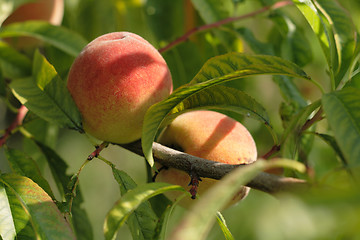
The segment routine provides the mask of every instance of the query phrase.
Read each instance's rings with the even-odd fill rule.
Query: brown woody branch
[[[199,177],[204,177],[216,179],[220,179],[234,169],[243,165],[232,165],[211,161],[190,155],[170,148],[157,143],[153,143],[153,152],[155,161],[167,167],[171,167],[185,171],[189,173],[196,172]],[[284,177],[262,172],[247,184],[249,187],[272,194],[283,191],[292,191],[298,189],[303,189],[308,187],[308,183],[306,181],[294,178]],[[139,141],[128,144],[119,145],[128,150],[141,156],[143,156],[143,154],[140,141]]]

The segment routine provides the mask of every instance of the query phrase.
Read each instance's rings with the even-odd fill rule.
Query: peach
[[[159,136],[158,142],[165,145],[192,155],[214,161],[230,164],[247,164],[256,161],[257,157],[257,151],[255,143],[251,135],[243,125],[235,120],[223,114],[217,112],[204,110],[198,110],[185,113],[176,117],[173,121]],[[166,182],[182,186],[186,189],[189,188],[190,177],[188,173],[172,168],[168,168],[160,171],[156,178],[156,182]],[[198,187],[198,194],[200,197],[214,184],[219,180],[203,178]],[[242,187],[237,194],[228,205],[229,206],[237,202],[246,196],[249,190],[249,187]],[[192,205],[193,201],[190,197],[185,197],[178,203],[182,206],[187,208]],[[183,193],[173,191],[164,194],[171,200],[174,201]],[[160,167],[159,163],[156,167]]]
[[[64,0],[37,0],[37,1],[26,3],[17,8],[10,16],[8,16],[2,24],[3,27],[12,23],[28,21],[29,20],[41,20],[46,21],[54,25],[60,25],[62,21],[64,12]],[[19,38],[8,38],[7,41],[12,45],[17,48],[26,48],[35,47],[40,44],[40,41],[34,39],[29,37],[21,37]]]
[[[155,103],[164,99],[171,94],[173,85],[171,75],[167,65],[160,53],[147,41],[134,33],[124,32],[113,32],[98,37],[86,46],[72,64],[68,78],[67,86],[82,115],[84,130],[98,139],[115,143],[128,143],[141,138],[143,119],[148,108]]]

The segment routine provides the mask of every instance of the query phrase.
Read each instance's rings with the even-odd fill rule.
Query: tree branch
[[[204,177],[216,179],[220,179],[234,169],[243,165],[244,164],[236,165],[231,165],[212,161],[190,155],[170,148],[157,143],[153,143],[153,152],[155,161],[165,166],[182,170],[188,172],[195,171],[199,177]],[[263,172],[258,174],[255,178],[248,183],[246,186],[272,194],[283,191],[292,191],[296,189],[303,189],[308,187],[308,183],[306,181],[294,178],[283,177]],[[140,140],[132,143],[118,145],[128,150],[141,156],[143,156]]]
[[[163,53],[167,51],[173,47],[185,41],[191,36],[197,33],[207,30],[219,27],[226,24],[237,21],[256,16],[267,11],[278,9],[294,3],[291,1],[280,1],[270,6],[266,6],[260,9],[250,13],[243,15],[235,17],[230,17],[213,23],[200,26],[192,29],[187,32],[182,36],[169,43],[169,44],[164,47],[157,50],[161,53]]]

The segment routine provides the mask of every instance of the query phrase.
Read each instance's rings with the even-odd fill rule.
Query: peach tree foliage
[[[62,26],[53,26],[45,22],[31,21],[0,27],[0,38],[27,36],[38,38],[45,43],[43,48],[28,52],[17,50],[0,40],[0,94],[8,121],[1,134],[2,162],[7,162],[9,171],[0,170],[0,236],[5,239],[95,239],[88,213],[91,209],[84,209],[82,193],[78,183],[82,172],[91,161],[101,161],[109,166],[122,194],[111,209],[103,209],[107,214],[103,225],[105,239],[115,239],[118,230],[126,223],[134,239],[206,239],[216,219],[226,239],[246,238],[251,239],[335,239],[359,235],[359,213],[360,109],[359,69],[360,49],[357,32],[350,13],[333,0],[285,1],[260,0],[256,1],[238,1],[192,0],[185,6],[181,0],[172,2],[149,0],[141,5],[123,3],[128,10],[125,14],[105,0],[102,6],[81,1],[78,8],[68,8]],[[114,159],[105,160],[99,152],[105,147],[122,147],[103,143],[98,151],[80,167],[79,171],[70,173],[66,161],[46,137],[50,126],[57,129],[71,129],[83,135],[81,116],[66,87],[66,76],[73,60],[89,41],[107,31],[118,31],[123,26],[150,37],[154,46],[158,47],[165,58],[173,75],[175,90],[168,98],[150,107],[146,114],[142,134],[142,152],[150,169],[154,163],[152,146],[160,130],[179,114],[196,109],[211,109],[227,113],[237,120],[253,122],[261,126],[255,134],[260,155],[267,159],[278,157],[291,160],[261,161],[232,171],[177,222],[171,231],[166,229],[176,204],[165,201],[161,194],[167,191],[187,191],[180,187],[162,183],[136,183],[129,174],[113,163]],[[256,200],[257,207],[249,204],[249,210],[242,209],[243,215],[228,219],[229,228],[219,210],[240,186],[246,184],[260,172],[272,167],[285,167],[284,175],[306,180],[313,186],[310,192],[299,194],[293,193],[280,197],[281,207],[265,199]],[[263,102],[261,94],[246,92],[256,83],[265,82],[273,84],[282,101],[278,112],[274,113],[271,102]],[[25,1],[2,1],[0,10],[0,22],[17,6]],[[325,151],[336,155],[335,161],[325,161],[327,154],[318,154],[314,161],[310,156],[318,146],[317,142],[325,143]],[[42,161],[32,158],[24,148],[20,141],[31,143],[32,151],[41,156]],[[316,99],[310,100],[301,88],[302,83],[317,93]],[[259,29],[265,21],[269,30],[260,40]],[[294,225],[284,229],[286,215],[293,217]],[[212,28],[211,23],[220,23],[235,16],[243,17]],[[51,171],[51,177],[44,176],[44,164]],[[324,63],[319,67],[316,55],[321,55]],[[184,28],[193,34],[184,40]],[[252,18],[252,24],[242,24],[242,20]],[[312,75],[311,68],[315,68],[322,73]],[[231,221],[239,221],[235,228],[230,227]],[[141,21],[135,26],[133,19]],[[259,74],[267,77],[258,80]],[[162,48],[174,43],[171,48]],[[279,214],[270,214],[271,209]],[[304,164],[308,170],[304,173]]]

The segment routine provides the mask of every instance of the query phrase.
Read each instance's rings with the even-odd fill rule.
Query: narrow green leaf
[[[344,75],[347,71],[353,58],[355,47],[355,29],[350,17],[338,3],[332,0],[311,0],[302,1],[294,0],[295,4],[303,14],[317,36],[320,42],[328,63],[330,72],[334,79],[333,87],[336,87],[340,82]]]
[[[149,201],[145,201],[140,204],[128,218],[126,221],[132,235],[133,239],[144,240],[149,240],[153,237],[156,226],[158,219],[156,215],[152,209]],[[113,174],[120,187],[121,194],[124,195],[130,190],[135,189],[137,185],[128,174],[123,171],[119,170],[112,166]]]
[[[67,174],[68,166],[66,162],[52,149],[42,143],[36,140],[35,143],[39,148],[46,158],[48,164],[51,172],[61,196],[64,201],[68,201],[71,194],[69,193],[68,184],[71,180],[71,176]],[[74,228],[78,240],[89,240],[93,239],[93,233],[91,223],[88,215],[82,206],[83,198],[80,186],[77,186],[76,196],[73,202],[72,209],[71,207],[72,212],[71,212]],[[65,202],[65,211],[68,211],[68,207]]]
[[[37,51],[34,58],[33,77],[29,78],[17,79],[11,82],[10,86],[13,90],[14,93],[20,101],[23,104],[31,111],[46,120],[57,124],[63,127],[67,127],[81,131],[82,131],[81,120],[81,116],[71,96],[66,87],[65,82],[61,80],[53,66]]]
[[[63,199],[65,199],[66,189],[67,191],[67,185],[70,180],[70,176],[66,174],[68,167],[67,163],[53,150],[39,141],[35,141],[35,143],[39,148],[39,149],[45,157],[49,166],[51,172],[57,186],[57,188]]]
[[[216,217],[218,223],[223,233],[226,240],[234,240],[234,238],[226,224],[225,220],[221,213],[219,212],[217,212]]]
[[[43,177],[35,161],[24,153],[18,150],[9,148],[5,148],[5,155],[8,160],[12,172],[29,178],[35,182],[37,184],[54,200],[55,200],[55,198],[50,186],[46,179]]]
[[[142,135],[142,146],[144,154],[151,167],[154,162],[152,155],[152,144],[155,138],[157,132],[163,122],[165,117],[181,102],[195,94],[206,89],[225,82],[242,79],[245,77],[263,74],[286,75],[309,80],[309,78],[299,67],[292,63],[277,57],[261,55],[249,55],[238,53],[231,53],[212,58],[206,62],[200,71],[190,83],[177,89],[166,99],[150,107],[145,116]]]
[[[26,77],[31,76],[31,60],[14,49],[12,48],[4,42],[0,41],[0,66],[4,76],[10,79]]]
[[[10,24],[0,29],[0,38],[11,37],[28,36],[37,38],[54,46],[75,57],[76,57],[85,46],[87,42],[84,38],[77,33],[70,30],[64,27],[51,25],[50,23],[43,21],[25,21],[27,22],[22,22]]]
[[[329,23],[331,28],[334,35],[334,40],[336,47],[338,62],[335,71],[335,86],[337,87],[340,82],[349,68],[353,59],[355,48],[355,34],[356,32],[354,24],[351,19],[348,13],[340,6],[338,2],[334,1],[324,0],[315,0],[318,8],[326,18]]]
[[[323,107],[329,124],[334,134],[336,141],[350,166],[355,166],[359,165],[360,161],[360,98],[360,90],[355,88],[348,87],[340,91],[333,92],[325,95],[322,98]]]
[[[191,84],[204,82],[212,80],[222,82],[229,81],[245,77],[256,75],[270,74],[273,75],[284,75],[311,80],[301,68],[299,68],[296,64],[281,58],[275,56],[261,55],[251,55],[240,53],[229,53],[209,59],[194,78],[191,82]]]
[[[304,1],[294,0],[295,4],[302,13],[308,22],[314,32],[317,36],[319,40],[330,69],[332,71],[334,71],[336,58],[336,48],[333,42],[333,36],[331,30],[328,25],[329,23],[323,17],[313,2],[314,1],[308,0]]]
[[[19,239],[36,239],[36,234],[31,223],[29,214],[26,211],[23,207],[21,200],[17,197],[15,192],[9,190],[4,183],[3,183],[0,178],[0,183],[4,188],[6,192],[8,202],[9,202],[11,213],[10,211],[10,216],[12,217],[16,232],[16,237]]]
[[[227,175],[220,181],[219,181],[200,198],[198,200],[186,214],[168,238],[170,240],[181,240],[185,239],[190,240],[198,240],[205,239],[208,232],[212,225],[215,221],[217,212],[224,207],[239,189],[240,187],[244,185],[259,173],[267,168],[283,166],[284,167],[292,167],[306,169],[303,165],[295,161],[282,159],[281,162],[276,163],[276,161],[267,161],[259,160],[252,164],[242,167],[236,169]]]
[[[332,147],[335,152],[339,157],[341,160],[344,167],[348,167],[348,164],[341,150],[334,137],[327,134],[315,133],[317,137],[318,136],[319,137],[330,146]]]
[[[216,86],[207,88],[185,99],[174,108],[171,113],[171,118],[174,118],[178,115],[188,110],[192,110],[205,108],[206,109],[227,110],[235,112],[260,121],[267,125],[271,125],[268,115],[266,111],[263,106],[259,104],[256,100],[251,97],[244,92],[233,88],[222,86]]]
[[[155,229],[155,232],[153,237],[152,240],[165,240],[166,231],[168,222],[171,214],[173,210],[175,205],[174,204],[172,205],[167,205],[167,206],[160,219],[159,220]]]
[[[284,99],[287,105],[291,105],[295,112],[301,107],[306,107],[307,103],[297,87],[294,83],[292,78],[288,76],[282,75],[273,76],[273,81],[277,84]],[[275,52],[273,44],[262,42],[255,38],[254,34],[248,28],[242,28],[237,30],[243,38],[251,48],[256,54],[261,54],[276,55]],[[279,28],[285,33],[289,31],[289,26],[282,27],[285,20],[281,16],[283,15],[275,15],[279,17],[272,18]],[[293,52],[295,51],[291,48],[301,48],[299,47],[294,47],[298,45],[294,43],[288,39],[290,47],[289,47],[288,51]],[[295,50],[296,54],[292,54],[292,56],[288,56],[288,54],[284,54],[290,59],[296,61],[295,56],[302,56],[297,52]],[[301,38],[299,38],[302,46],[306,46],[305,41]],[[292,38],[295,42],[295,36],[292,36],[296,33],[289,34]],[[303,56],[301,59],[309,59],[310,57]],[[292,112],[291,114],[283,117],[292,117]],[[291,31],[296,31],[297,27],[293,26],[294,30]],[[269,5],[275,4],[273,2],[266,4]],[[286,119],[282,119],[284,122],[286,125]],[[306,55],[310,53],[308,53],[300,53]],[[280,55],[284,53],[281,52]]]
[[[23,209],[24,210],[19,218],[13,215],[15,221],[23,221],[30,222],[34,233],[38,238],[42,239],[67,240],[75,238],[70,227],[50,197],[35,183],[31,179],[21,176],[13,174],[7,174],[0,177],[0,182],[5,185],[5,188],[8,194],[10,205],[12,205],[12,201],[18,201]],[[18,212],[14,213],[18,215]],[[25,212],[26,216],[23,216]]]
[[[13,216],[11,210],[9,201],[5,188],[4,183],[3,185],[0,181],[0,237],[5,240],[10,239],[15,239],[16,235],[16,231]]]
[[[282,147],[283,156],[288,158],[295,159],[296,156],[298,152],[301,139],[301,135],[302,133],[301,131],[303,126],[309,118],[314,111],[321,105],[321,101],[317,101],[301,109],[297,114],[293,115],[292,119],[288,124],[288,125],[283,134],[280,141],[280,144]]]
[[[109,212],[106,217],[104,225],[104,229],[105,239],[115,239],[117,230],[123,225],[130,215],[132,213],[137,209],[140,204],[152,197],[165,192],[166,191],[176,191],[174,190],[185,191],[182,187],[176,185],[172,185],[164,183],[150,183],[148,184],[142,185],[128,192],[120,198],[118,202],[116,202],[113,208]]]

